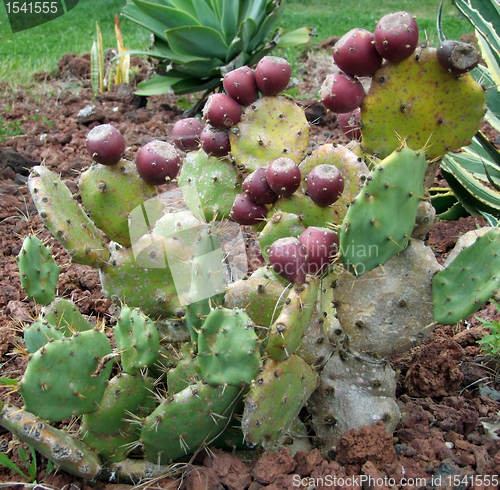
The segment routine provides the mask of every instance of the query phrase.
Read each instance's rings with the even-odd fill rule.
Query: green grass
[[[99,24],[103,35],[103,42],[105,47],[115,46],[114,25],[114,14],[120,12],[127,0],[80,0],[77,6],[63,16],[40,26],[13,34],[10,28],[4,3],[0,1],[0,81],[5,81],[14,87],[29,84],[34,73],[45,70],[53,74],[57,72],[57,62],[63,54],[70,52],[79,55],[89,52],[95,36],[96,20]],[[305,25],[316,29],[317,35],[313,42],[318,42],[332,36],[341,36],[351,28],[360,27],[372,30],[377,20],[386,13],[402,10],[407,10],[416,16],[423,39],[427,38],[436,46],[436,18],[440,0],[422,0],[418,2],[407,0],[385,0],[381,3],[369,0],[289,0],[279,25],[288,31]],[[150,35],[146,30],[125,18],[121,18],[121,27],[125,45],[130,49],[145,49],[149,44]],[[458,12],[448,0],[445,7],[444,28],[447,36],[453,39],[472,31],[467,21],[459,18]],[[287,49],[286,56],[294,55]]]

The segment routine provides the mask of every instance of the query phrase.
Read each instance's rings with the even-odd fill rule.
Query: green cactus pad
[[[412,56],[402,62],[386,62],[373,76],[373,82],[361,105],[361,121],[362,145],[365,152],[384,158],[400,146],[400,137],[412,148],[416,150],[426,147],[427,159],[438,158],[449,152],[470,144],[472,138],[480,128],[485,112],[485,90],[468,74],[457,77],[441,66],[437,59],[436,48],[428,48],[417,48]]]
[[[163,401],[144,421],[141,433],[141,439],[148,459],[152,462],[159,464],[164,464],[197,450],[202,443],[208,442],[220,434],[224,430],[231,415],[233,405],[240,392],[239,388],[228,386],[220,386],[216,387],[200,382],[187,388]]]
[[[58,328],[42,319],[39,319],[31,324],[28,328],[24,329],[23,334],[27,353],[32,354],[44,346],[44,345],[52,340],[60,340],[63,336],[63,332]]]
[[[319,287],[319,278],[308,277],[307,282],[302,285],[295,285],[290,291],[281,313],[271,327],[267,341],[266,351],[271,359],[281,361],[286,359],[292,355],[300,345],[314,310]]]
[[[434,320],[442,324],[453,325],[471,315],[487,302],[500,288],[500,228],[493,228],[459,253],[449,266],[435,275],[432,282],[433,290]]]
[[[121,356],[121,361],[124,371],[132,375],[136,374],[142,369],[151,366],[158,360],[159,354],[159,332],[153,321],[142,313],[139,309],[133,309],[127,306],[123,306],[120,311],[117,323],[113,329],[114,336],[118,350]]]
[[[76,263],[98,267],[105,263],[109,257],[109,250],[100,232],[81,207],[74,199],[70,190],[56,175],[47,168],[42,166],[35,166],[31,171],[28,182],[28,187],[43,223],[67,251],[72,261]]]
[[[309,143],[309,126],[303,110],[292,100],[284,96],[262,97],[246,108],[238,124],[232,127],[230,131],[231,154],[239,167],[244,167],[249,173],[260,167],[267,167],[272,160],[285,156],[292,159],[298,164],[302,159]]]
[[[310,198],[298,190],[291,197],[282,197],[277,200],[274,205],[274,210],[297,215],[300,217],[305,228],[312,226],[323,227],[334,224],[338,221],[337,216],[333,207],[326,206],[319,206],[313,202]]]
[[[208,156],[202,149],[188,153],[184,160],[182,168],[177,182],[181,188],[185,202],[189,209],[195,216],[207,221],[220,220],[228,218],[237,194],[241,193],[241,175],[230,159]]]
[[[238,281],[230,285],[228,290],[225,295],[223,305],[227,308],[236,308],[243,309],[255,325],[267,327],[271,325],[272,322],[280,313],[284,303],[283,292],[286,286],[282,283],[269,277],[252,276],[247,279]]]
[[[152,397],[153,383],[149,380],[139,375],[135,376],[125,373],[121,373],[110,380],[97,410],[89,414],[85,414],[82,419],[82,440],[88,445],[97,451],[101,458],[111,462],[119,461],[125,458],[130,450],[134,441],[138,440],[140,436],[140,423],[134,423],[130,414],[138,414],[143,411],[142,407],[148,397]]]
[[[102,464],[99,457],[85,444],[65,430],[55,428],[44,422],[37,416],[23,409],[5,404],[0,412],[0,424],[11,432],[21,441],[30,445],[60,468],[72,475],[87,480],[92,480],[101,474]]]
[[[302,219],[299,215],[282,211],[276,211],[268,221],[258,236],[258,241],[263,258],[268,261],[269,249],[276,240],[287,237],[299,237],[305,229]]]
[[[355,153],[345,146],[341,145],[325,144],[319,146],[299,164],[302,176],[301,186],[301,190],[305,195],[307,192],[307,177],[309,173],[315,166],[323,164],[333,165],[338,168],[344,179],[344,189],[340,198],[334,203],[329,208],[332,217],[329,218],[331,222],[338,225],[343,219],[351,202],[357,195],[370,172],[366,164]],[[325,226],[323,225],[314,225],[317,226]]]
[[[94,164],[81,174],[78,185],[83,204],[95,224],[112,240],[128,248],[131,244],[128,219],[131,211],[157,196],[157,190],[155,186],[147,184],[138,174],[135,163],[127,160],[121,160],[117,165],[106,165]],[[154,224],[161,215],[162,205],[159,199],[156,199],[157,206],[148,206],[147,220]]]
[[[236,309],[229,309],[220,307],[210,311],[198,335],[198,354],[200,370],[200,375],[205,382],[212,385],[228,385],[240,387],[251,382],[256,377],[260,363],[259,342],[249,317],[244,311]]]
[[[71,337],[49,342],[30,357],[26,370],[20,383],[20,393],[24,401],[26,410],[43,419],[51,421],[59,421],[96,410],[104,392],[112,367],[109,363],[101,369],[97,376],[93,377],[102,358],[111,353],[111,347],[107,338],[103,332],[95,330],[91,330],[81,333],[76,333]]]
[[[60,329],[63,334],[67,337],[71,336],[75,332],[81,332],[93,329],[93,327],[81,313],[73,301],[63,298],[57,298],[43,308],[42,307],[41,315],[44,320]]]
[[[55,292],[60,271],[60,268],[55,261],[50,250],[40,239],[33,235],[29,235],[24,238],[22,247],[17,260],[20,274],[21,285],[29,298],[42,305],[46,305],[55,299]]]
[[[374,167],[364,186],[348,210],[340,230],[340,258],[345,267],[354,274],[360,275],[386,262],[395,255],[405,249],[409,241],[415,222],[417,210],[421,198],[424,194],[423,181],[427,165],[424,153],[415,151],[403,145]]]
[[[180,274],[190,275],[189,251],[180,240],[152,235],[146,235],[136,243],[133,248],[111,247],[111,256],[108,264],[100,269],[100,277],[103,295],[109,298],[117,304],[126,304],[131,307],[140,307],[144,314],[154,319],[171,317],[180,306],[177,292],[170,267],[168,265],[168,257],[178,257],[177,266]]]
[[[242,428],[247,444],[254,446],[261,443],[264,448],[271,448],[276,440],[287,432],[301,409],[319,384],[319,376],[303,360],[293,354],[286,361],[276,361],[269,359],[260,375],[253,381],[248,394],[245,399],[245,405],[242,422]]]

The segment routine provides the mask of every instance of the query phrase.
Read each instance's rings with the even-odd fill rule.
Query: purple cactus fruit
[[[120,161],[125,151],[125,141],[123,135],[115,127],[110,124],[103,124],[93,128],[87,135],[86,140],[86,146],[92,160],[103,165],[115,165]]]
[[[344,189],[344,179],[339,169],[333,165],[327,164],[321,164],[314,167],[309,173],[307,177],[307,192],[310,198],[319,206],[328,206],[336,202],[341,195]]]
[[[255,70],[255,77],[258,89],[263,96],[275,96],[282,92],[287,86],[291,77],[291,67],[289,62],[283,58],[272,56],[264,56],[257,64]]]
[[[299,188],[301,180],[301,174],[300,169],[296,163],[292,159],[285,157],[281,157],[270,162],[266,172],[266,179],[271,189],[280,196],[289,197]]]
[[[361,112],[360,108],[356,108],[354,111],[347,113],[342,113],[337,115],[337,119],[340,127],[345,136],[351,140],[361,140],[361,130],[360,126]]]
[[[333,58],[339,69],[352,76],[362,77],[371,76],[381,66],[383,59],[375,47],[373,33],[365,29],[359,28],[354,28],[344,35],[333,47]]]
[[[203,108],[203,114],[205,122],[218,129],[223,129],[228,128],[238,123],[242,114],[242,109],[239,103],[229,95],[222,93],[217,93],[209,96]]]
[[[223,78],[223,87],[227,94],[243,106],[247,106],[253,103],[258,97],[258,91],[254,71],[247,66],[242,66],[227,73]]]
[[[254,202],[261,204],[273,204],[278,199],[278,195],[271,189],[267,181],[266,174],[266,169],[262,168],[258,168],[246,177],[242,185],[243,190]]]
[[[156,140],[148,143],[139,150],[136,160],[137,171],[144,181],[153,185],[159,185],[164,184],[175,178],[180,170],[181,162],[181,158],[174,146],[166,142]]]
[[[300,242],[298,238],[292,237],[285,237],[277,240],[270,246],[268,255],[269,261],[275,272],[285,279],[292,283],[299,284],[303,284],[306,279],[306,257],[307,253],[304,245]]]
[[[260,224],[266,217],[268,210],[266,206],[255,202],[245,193],[237,194],[230,213],[230,218],[237,223],[241,225],[251,225]]]
[[[339,242],[339,238],[336,232],[327,228],[317,227],[307,227],[299,237],[299,241],[306,248],[306,269],[308,274],[313,275],[318,275],[323,274],[334,260],[338,252]]]
[[[201,147],[207,154],[220,158],[229,154],[231,148],[228,129],[217,129],[207,124],[203,129],[200,135]]]
[[[418,43],[419,29],[414,17],[410,13],[403,11],[392,13],[383,16],[377,23],[374,32],[374,37],[375,47],[382,57],[391,61],[401,61],[411,56],[415,49]]]
[[[197,118],[192,117],[188,118],[185,118],[178,121],[173,125],[172,130],[173,144],[180,150],[185,152],[198,149],[200,145],[200,135],[203,129],[203,123]]]
[[[444,68],[455,75],[461,75],[467,73],[478,65],[480,59],[479,54],[473,45],[460,41],[450,40],[446,40],[441,42],[436,52],[438,61],[441,65]]]
[[[364,89],[360,81],[356,78],[341,72],[339,73],[333,73],[327,76],[322,85],[320,91],[320,99],[324,106],[331,111],[337,113],[347,113],[352,111],[361,105],[365,95]]]

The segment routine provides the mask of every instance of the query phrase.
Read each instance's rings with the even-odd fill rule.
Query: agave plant
[[[284,4],[282,0],[129,0],[123,10],[124,15],[152,32],[155,40],[150,51],[131,51],[132,54],[146,55],[159,60],[157,74],[139,85],[138,94],[147,96],[163,94],[172,91],[178,95],[203,91],[211,91],[221,85],[221,78],[226,72],[244,65],[253,65],[277,46],[288,47],[306,43],[312,34],[312,30],[308,28],[301,28],[286,34],[273,30],[283,11]]]
[[[470,145],[464,148],[462,152],[457,154],[449,153],[442,160],[441,169],[450,187],[455,199],[446,193],[438,192],[432,203],[444,204],[442,219],[455,219],[465,214],[484,215],[494,226],[500,214],[500,154],[482,133],[478,132]],[[454,4],[473,26],[481,53],[486,65],[479,65],[470,73],[474,78],[482,83],[486,90],[488,109],[484,119],[494,128],[500,131],[500,95],[499,91],[500,81],[500,6],[497,0],[452,0]],[[441,24],[441,4],[438,16],[438,31],[441,42],[445,38]]]

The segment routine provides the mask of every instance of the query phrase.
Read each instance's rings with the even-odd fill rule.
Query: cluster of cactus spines
[[[144,202],[153,198],[158,194],[155,186],[147,184],[138,174],[134,163],[126,160],[122,160],[115,165],[107,166],[95,163],[80,175],[78,186],[83,205],[91,218],[97,226],[101,230],[113,241],[125,247],[131,247],[131,242],[128,221],[130,213]],[[158,200],[158,207],[156,216],[149,210],[149,219],[155,222],[161,215],[161,204]]]
[[[100,360],[111,353],[111,346],[105,334],[101,331],[93,329],[56,340],[51,340],[30,356],[26,370],[19,384],[19,390],[27,410],[43,419],[51,421],[58,421],[95,410],[103,395],[111,369],[111,364],[107,364],[98,370]]]
[[[245,407],[241,424],[246,443],[251,447],[261,443],[264,448],[271,448],[279,437],[289,430],[293,421],[318,385],[319,377],[306,362],[293,354],[285,360],[281,361],[269,359],[260,374],[253,380],[249,391],[245,399]]]
[[[500,279],[498,275],[500,260],[500,229],[493,228],[485,234],[477,238],[475,242],[460,252],[454,260],[446,268],[435,275],[433,279],[433,289],[434,319],[440,323],[452,325],[474,313],[490,299],[500,287]]]
[[[164,471],[164,465],[212,443],[222,448],[277,447],[287,435],[308,434],[297,414],[305,407],[322,452],[327,458],[345,430],[383,420],[391,432],[400,416],[394,401],[395,376],[386,359],[424,341],[438,321],[457,321],[475,310],[462,304],[482,305],[499,285],[494,273],[499,239],[497,230],[485,236],[443,271],[421,238],[435,219],[424,197],[436,167],[430,160],[469,141],[484,113],[484,92],[467,74],[458,76],[440,65],[433,48],[415,48],[415,19],[402,12],[381,21],[373,34],[356,29],[338,47],[333,57],[357,91],[361,66],[368,67],[373,84],[351,121],[360,121],[362,143],[350,146],[326,144],[309,149],[309,127],[303,110],[290,98],[279,95],[291,78],[287,61],[267,56],[255,70],[245,66],[224,76],[225,94],[214,94],[200,119],[181,120],[172,131],[173,142],[182,155],[162,141],[142,148],[134,164],[123,159],[125,144],[121,134],[107,125],[90,133],[87,148],[94,163],[79,179],[84,208],[78,205],[67,186],[45,167],[34,167],[28,185],[43,222],[75,261],[99,269],[103,293],[122,308],[114,332],[117,347],[113,350],[105,333],[91,326],[70,300],[54,297],[58,271],[45,248],[35,247],[41,267],[19,257],[20,269],[28,268],[26,294],[45,307],[35,322],[24,331],[29,361],[19,389],[27,410],[15,412],[3,407],[0,423],[72,474],[90,478],[114,473],[139,479]],[[257,271],[231,283],[233,246],[223,242],[228,219],[250,227],[262,254]],[[83,414],[80,440],[51,428],[39,419],[54,421]],[[170,207],[157,197],[156,186],[176,177],[179,187]],[[52,450],[71,445],[67,463]],[[338,85],[327,94],[331,103],[342,91]],[[458,295],[448,292],[456,281],[464,285]],[[296,267],[289,275],[279,265]],[[329,181],[340,178],[343,190]],[[434,288],[434,319],[430,307]],[[334,203],[327,194],[340,194]],[[112,368],[119,373],[109,381]]]
[[[81,428],[82,440],[108,462],[123,461],[140,438],[140,427],[130,414],[134,414],[138,417],[148,415],[156,406],[156,401],[152,393],[154,389],[153,382],[145,378],[141,374],[133,375],[126,373],[120,373],[109,381],[97,410],[83,416]]]
[[[153,321],[142,313],[139,309],[132,309],[126,305],[121,308],[117,322],[113,329],[114,336],[118,350],[120,354],[122,367],[125,372],[133,375],[138,373],[142,369],[146,368],[155,364],[159,357],[160,339],[158,330]]]
[[[215,439],[225,428],[230,418],[233,406],[241,390],[237,387],[231,386],[213,386],[200,381],[167,398],[162,399],[157,408],[142,421],[141,439],[146,455],[149,460],[158,464],[164,464],[195,451],[204,443],[208,444],[211,439]]]
[[[22,247],[17,260],[20,275],[21,285],[26,292],[27,296],[39,304],[46,305],[55,299],[56,290],[60,269],[53,256],[51,250],[39,238],[34,235],[28,235],[23,241]]]
[[[414,227],[418,205],[424,194],[423,180],[427,167],[424,151],[417,152],[405,146],[399,148],[373,168],[362,189],[347,211],[340,233],[341,259],[345,267],[356,275],[362,274],[386,262],[392,257],[406,248]]]
[[[35,166],[31,171],[28,182],[28,187],[32,196],[42,222],[67,251],[73,262],[98,267],[108,261],[109,251],[100,231],[82,208],[75,200],[69,188],[52,172],[44,166]]]

